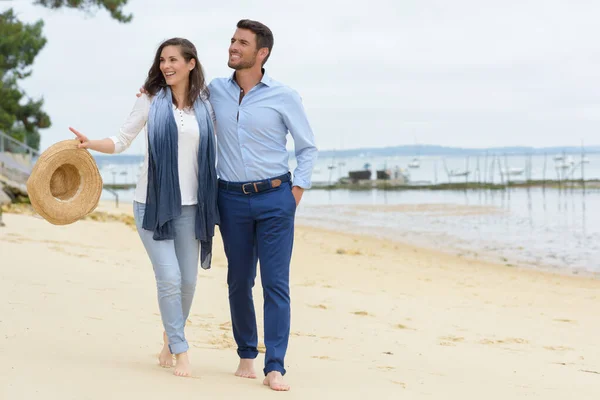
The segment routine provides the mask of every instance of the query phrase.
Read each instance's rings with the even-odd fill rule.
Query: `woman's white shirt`
[[[178,129],[178,162],[179,184],[181,193],[182,205],[192,205],[197,204],[198,180],[198,154],[200,135],[198,123],[193,109],[179,110],[173,104],[173,113]],[[134,197],[136,202],[145,203],[146,199],[148,176],[148,139],[147,122],[152,99],[147,94],[142,94],[137,100],[130,114],[125,122],[121,127],[118,135],[110,137],[115,145],[115,153],[120,153],[127,149],[142,129],[144,130],[145,148],[144,160],[140,168],[139,175]],[[214,114],[211,107],[210,111],[214,123]]]

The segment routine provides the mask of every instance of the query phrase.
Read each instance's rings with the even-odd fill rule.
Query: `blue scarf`
[[[178,128],[173,114],[171,90],[168,86],[157,93],[150,106],[148,121],[148,181],[145,212],[142,228],[154,232],[153,239],[158,240],[173,240],[176,235],[172,221],[181,215],[181,196],[178,169]],[[219,224],[219,215],[217,205],[218,185],[215,165],[216,161],[215,148],[214,125],[205,100],[198,98],[194,103],[193,107],[199,127],[200,141],[198,152],[198,178],[197,211],[195,225],[196,239],[201,241],[200,265],[204,269],[210,269],[212,255],[212,241],[216,224]]]

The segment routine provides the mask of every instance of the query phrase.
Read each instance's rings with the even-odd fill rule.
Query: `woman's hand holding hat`
[[[69,130],[75,134],[77,138],[80,142],[78,148],[89,148],[90,142],[88,138],[84,135],[75,129],[69,126]]]

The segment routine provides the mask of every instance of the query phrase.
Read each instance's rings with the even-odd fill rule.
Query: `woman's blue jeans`
[[[142,228],[145,209],[145,204],[134,201],[134,216],[138,232],[152,263],[157,285],[159,307],[164,328],[168,338],[169,348],[172,354],[179,354],[187,351],[189,347],[184,334],[185,323],[189,315],[197,280],[200,243],[195,237],[195,221],[197,210],[196,205],[182,206],[182,215],[173,221],[176,234],[175,240],[164,240],[158,241],[153,239],[153,232]]]

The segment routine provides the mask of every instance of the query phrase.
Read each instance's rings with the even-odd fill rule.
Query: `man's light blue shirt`
[[[264,72],[262,80],[245,95],[239,103],[241,89],[233,78],[234,74],[228,78],[216,78],[209,85],[210,101],[216,115],[216,126],[218,146],[217,172],[220,179],[231,182],[247,182],[261,180],[285,174],[289,171],[289,159],[286,144],[288,130],[294,141],[297,167],[293,172],[293,184],[306,189],[310,188],[312,171],[317,157],[317,151],[314,136],[298,93],[292,89],[272,79]]]

